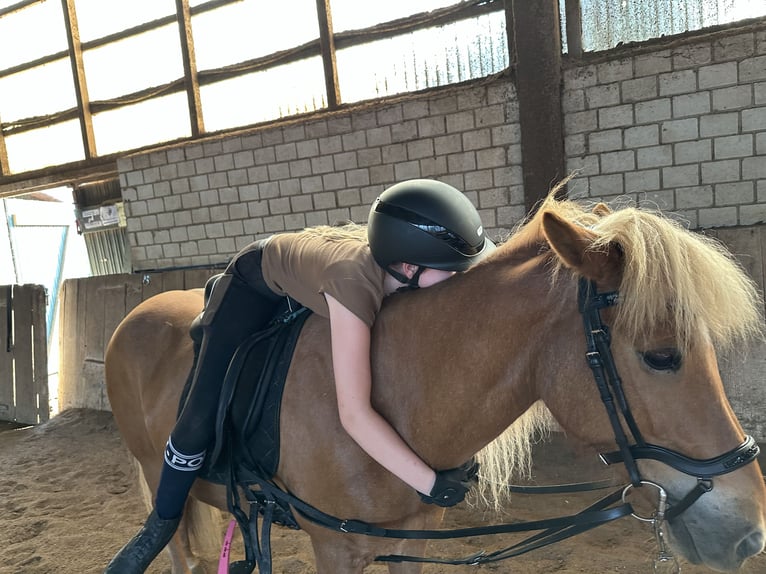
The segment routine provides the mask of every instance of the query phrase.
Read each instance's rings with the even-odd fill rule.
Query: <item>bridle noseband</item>
[[[611,341],[608,329],[601,321],[600,310],[618,304],[619,292],[598,293],[595,282],[582,278],[578,282],[578,307],[583,319],[587,347],[586,358],[593,375],[613,430],[618,451],[600,454],[601,459],[608,465],[620,462],[625,464],[632,486],[638,487],[645,483],[635,462],[640,459],[652,459],[663,463],[683,473],[697,478],[697,485],[687,495],[668,510],[665,516],[666,520],[672,520],[694,503],[700,496],[714,487],[712,478],[732,472],[754,461],[761,450],[752,436],[746,436],[745,441],[735,448],[716,457],[708,459],[695,459],[670,449],[645,442],[631,411],[611,351]],[[630,444],[629,434],[635,444]]]

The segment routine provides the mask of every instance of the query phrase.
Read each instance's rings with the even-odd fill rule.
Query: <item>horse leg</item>
[[[398,563],[392,563],[394,562],[388,564],[389,574],[421,574],[423,565],[419,563],[406,562]],[[405,553],[414,556],[421,556],[425,554],[427,543],[427,541],[412,541],[407,544]]]
[[[189,532],[191,527],[190,504],[187,503],[187,508],[184,516],[179,524],[178,530],[171,540],[167,547],[171,562],[171,574],[205,574],[205,570],[191,550]]]

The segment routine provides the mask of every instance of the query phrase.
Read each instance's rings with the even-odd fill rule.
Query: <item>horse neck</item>
[[[488,261],[463,274],[423,291],[394,296],[378,320],[374,337],[375,405],[430,464],[442,468],[458,464],[490,442],[539,398],[536,386],[537,374],[547,359],[542,351],[548,346],[543,340],[556,313],[550,310],[548,277],[538,243],[526,240],[505,245]]]

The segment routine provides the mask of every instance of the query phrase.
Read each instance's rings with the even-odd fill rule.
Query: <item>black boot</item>
[[[149,516],[141,530],[118,552],[108,565],[103,574],[143,574],[154,559],[168,543],[176,531],[181,518],[163,520],[153,511]]]

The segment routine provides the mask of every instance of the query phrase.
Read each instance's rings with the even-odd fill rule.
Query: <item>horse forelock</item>
[[[640,343],[653,333],[670,331],[679,349],[688,350],[708,337],[717,348],[726,349],[763,334],[762,299],[758,287],[724,245],[710,237],[688,230],[675,220],[655,210],[630,206],[621,208],[606,214],[595,214],[584,205],[569,200],[559,201],[550,195],[540,209],[553,211],[571,221],[588,227],[597,233],[598,239],[588,248],[594,251],[605,250],[617,244],[623,255],[623,268],[619,286],[620,298],[617,306],[614,328],[633,342]],[[561,262],[554,260],[554,282],[561,268]]]

